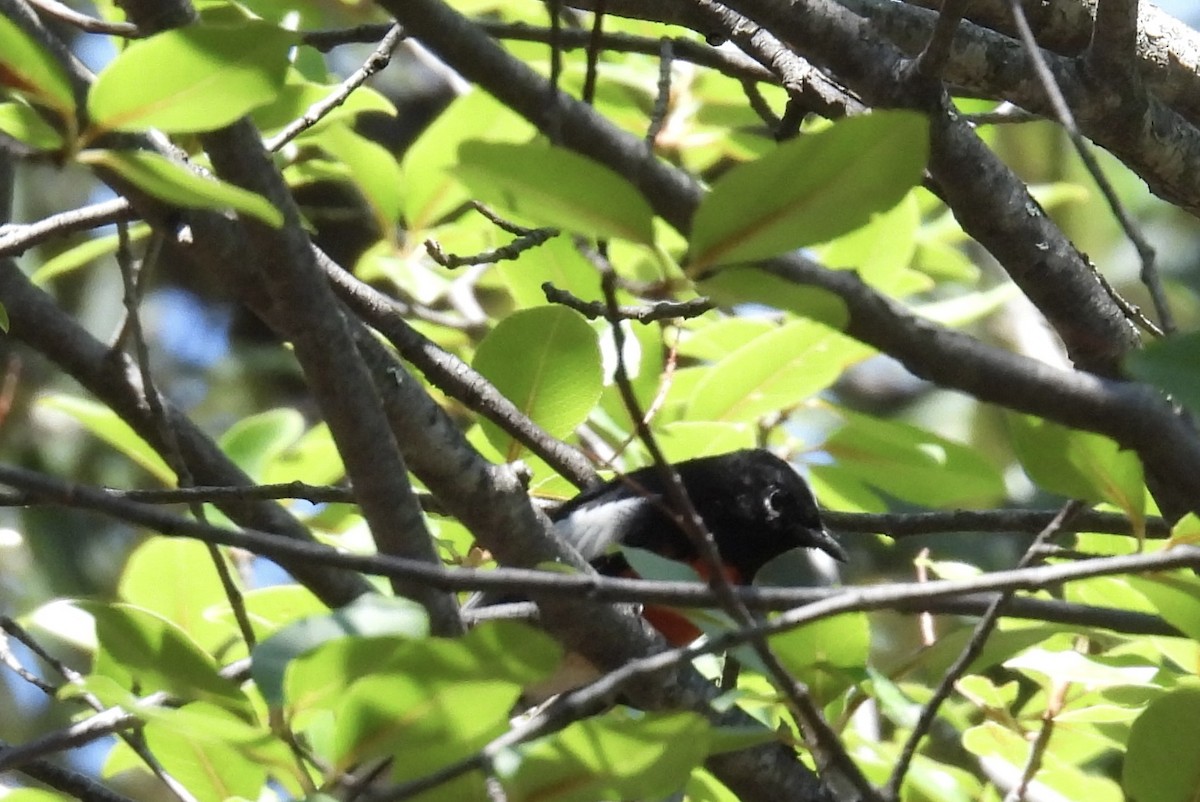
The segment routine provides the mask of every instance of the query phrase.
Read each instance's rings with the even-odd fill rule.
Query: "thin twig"
[[[143,36],[140,30],[135,24],[127,22],[109,22],[83,14],[55,0],[29,0],[30,5],[44,15],[77,28],[82,31],[133,39]]]
[[[192,473],[180,447],[175,430],[168,418],[151,373],[149,351],[140,321],[140,306],[145,275],[154,265],[164,241],[157,233],[153,235],[138,270],[132,258],[126,223],[119,223],[117,258],[124,284],[124,301],[126,312],[125,327],[123,331],[131,343],[135,362],[139,371],[144,399],[164,445],[164,456],[176,475],[178,484],[185,487],[194,484]],[[256,640],[242,594],[233,578],[223,555],[216,545],[205,544],[246,646],[252,650]],[[192,503],[191,512],[200,522],[206,522],[207,514],[202,504]]]
[[[674,51],[673,42],[670,38],[665,37],[660,40],[659,57],[659,74],[655,101],[645,139],[649,149],[653,151],[656,141],[664,126],[670,106],[671,80]]]
[[[526,252],[543,244],[559,234],[559,230],[554,228],[542,228],[533,230],[529,233],[515,239],[507,245],[488,251],[468,256],[463,256],[446,253],[434,239],[427,239],[424,244],[428,254],[437,264],[450,269],[483,264],[490,264],[501,261],[513,261],[518,259]]]
[[[686,319],[698,317],[715,308],[716,304],[708,299],[703,297],[681,302],[668,301],[658,302],[644,306],[618,306],[615,312],[619,319],[645,323],[673,319]],[[556,288],[551,282],[544,282],[541,287],[548,302],[561,304],[576,310],[589,319],[593,320],[605,317],[613,312],[606,308],[603,302],[595,301],[583,301],[567,291]]]
[[[935,78],[939,77],[950,54],[957,29],[969,0],[943,0],[939,15],[925,47],[917,58],[916,68],[919,74],[927,78]]]
[[[751,108],[767,126],[770,131],[778,138],[784,130],[784,119],[775,114],[755,82],[747,81],[742,81],[741,86]]]
[[[584,84],[581,94],[581,99],[585,104],[593,105],[596,89],[600,54],[603,48],[603,23],[606,7],[606,0],[597,0],[593,13],[592,27],[586,50],[586,68]]]
[[[23,744],[0,749],[0,773],[19,768],[46,755],[71,750],[108,736],[140,727],[143,722],[136,712],[138,708],[158,707],[174,701],[172,695],[164,691],[159,691],[138,699],[132,711],[119,707],[108,707],[101,710],[95,715],[58,730],[47,733]],[[232,679],[244,676],[249,670],[249,659],[224,666],[219,673],[223,678]],[[196,802],[189,792],[182,788],[182,798],[188,802]]]
[[[1006,794],[1003,802],[1024,802],[1026,795],[1040,768],[1054,730],[1056,718],[1065,705],[1067,693],[1071,683],[1060,680],[1055,682],[1047,701],[1047,706],[1042,717],[1042,725],[1034,742],[1031,746],[1019,783]]]
[[[949,533],[959,534],[984,533],[991,535],[1037,535],[1057,514],[1054,510],[966,510],[906,513],[853,513],[824,510],[823,517],[830,528],[843,533],[878,534],[898,539]],[[234,501],[298,499],[314,503],[357,503],[351,487],[308,484],[293,482],[247,486],[199,486],[184,488],[132,490],[109,488],[96,488],[112,498],[151,504],[168,504],[192,502],[215,503]],[[1126,515],[1087,509],[1064,525],[1060,531],[1135,536],[1135,525]],[[1162,539],[1170,536],[1171,528],[1166,520],[1153,515],[1145,520],[1146,539]],[[44,502],[38,497],[22,491],[0,496],[0,506],[33,506]],[[427,513],[447,515],[445,505],[430,494],[418,494],[418,501]],[[1056,547],[1051,553],[1048,547],[1042,552],[1066,557],[1081,556],[1092,557]]]
[[[502,230],[517,237],[526,236],[543,229],[524,227],[504,218],[484,203],[476,200],[469,201],[469,206]]]
[[[546,101],[550,112],[545,131],[547,138],[551,144],[559,144],[561,137],[561,121],[558,109],[558,97],[562,71],[562,47],[560,43],[562,34],[561,13],[561,0],[545,0],[549,16],[550,37],[549,35],[550,65],[547,87],[548,94]]]
[[[395,23],[368,23],[348,28],[315,30],[301,32],[301,40],[304,44],[312,47],[322,52],[328,52],[335,47],[347,44],[370,44],[377,43],[393,29]]]
[[[53,238],[137,218],[126,198],[118,198],[50,216],[30,224],[11,224],[0,226],[0,257],[18,257],[31,247]]]
[[[57,687],[47,682],[24,666],[9,645],[9,635],[19,640],[22,640],[12,632],[12,628],[17,627],[16,622],[6,616],[0,618],[0,629],[4,634],[0,636],[0,661],[6,665],[23,680],[53,699],[57,693]]]
[[[18,770],[27,776],[80,802],[136,802],[129,797],[120,794],[81,772],[61,767],[49,760],[35,759],[24,763]],[[11,746],[4,741],[0,741],[0,760]]]
[[[672,46],[675,59],[706,67],[734,78],[779,83],[778,79],[771,72],[739,52],[725,50],[682,37],[672,37]],[[551,30],[522,23],[504,23],[484,20],[477,23],[480,28],[496,39],[545,43],[550,40]],[[604,32],[600,36],[601,49],[655,56],[661,53],[661,39],[620,33]],[[559,32],[560,47],[565,50],[590,47],[593,32],[564,29]]]
[[[367,79],[387,66],[397,45],[406,36],[400,25],[392,25],[372,53],[358,69],[339,84],[337,88],[326,97],[310,106],[303,115],[292,122],[276,135],[264,143],[264,147],[271,152],[277,151],[297,136],[315,125],[327,115],[345,102],[352,92],[361,86]]]

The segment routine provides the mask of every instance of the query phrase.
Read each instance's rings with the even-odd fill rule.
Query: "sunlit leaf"
[[[1145,577],[1130,576],[1125,579],[1137,591],[1149,599],[1158,614],[1168,622],[1193,640],[1200,642],[1200,581],[1194,576],[1174,575],[1162,573]]]
[[[18,94],[32,102],[54,110],[67,126],[73,126],[75,107],[74,93],[66,73],[57,58],[46,51],[14,21],[5,15],[0,15],[0,87]]]
[[[688,712],[631,714],[616,709],[604,715],[575,723],[558,733],[520,747],[498,758],[494,765],[511,802],[530,802],[552,797],[560,802],[593,802],[598,799],[663,799],[681,788],[692,771],[707,756],[710,739],[710,724],[697,714]]]
[[[430,630],[428,616],[420,605],[407,599],[365,595],[346,606],[327,614],[302,619],[277,632],[269,639],[258,644],[252,654],[251,673],[260,691],[270,704],[279,704],[283,697],[283,677],[288,664],[297,657],[313,650],[327,642],[354,635],[368,637],[399,635],[417,638],[426,636]]]
[[[889,209],[920,181],[927,157],[928,124],[924,116],[910,112],[894,111],[844,119],[824,131],[798,136],[760,159],[733,168],[716,181],[693,218],[689,269],[698,273],[712,266],[757,260],[833,239],[866,223],[872,214]]]
[[[1151,703],[1133,725],[1123,763],[1123,785],[1130,798],[1158,802],[1194,802],[1200,783],[1200,730],[1196,727],[1200,719],[1200,688],[1177,688]]]
[[[45,286],[53,280],[86,266],[99,258],[116,252],[119,242],[117,233],[85,240],[45,261],[30,277],[31,281],[40,286]],[[140,241],[150,234],[151,228],[146,223],[136,222],[128,225],[128,235],[130,243]]]
[[[122,419],[108,407],[86,399],[59,394],[42,397],[38,402],[42,406],[66,414],[92,433],[144,468],[166,485],[174,486],[176,480],[174,472],[150,445],[144,440]]]
[[[1153,384],[1168,392],[1195,415],[1200,414],[1200,331],[1182,334],[1177,334],[1150,342],[1146,347],[1132,351],[1126,359],[1126,367],[1134,377]]]
[[[851,613],[819,620],[771,637],[770,642],[771,648],[787,668],[799,677],[821,701],[828,702],[853,684],[858,679],[868,661],[870,634],[867,616],[863,613]]]
[[[812,321],[822,323],[834,329],[843,329],[849,317],[845,302],[836,294],[824,288],[800,284],[749,265],[739,265],[722,269],[703,277],[698,283],[698,290],[722,306],[759,305],[790,312]]]
[[[1098,434],[1071,429],[1053,422],[1013,413],[1007,417],[1014,447],[1024,469],[1037,484],[1047,490],[1070,497],[1094,502],[1107,501],[1117,506],[1133,519],[1136,533],[1144,532],[1145,492],[1142,465],[1134,452],[1121,449],[1115,441]]]
[[[112,170],[123,178],[161,201],[184,207],[215,209],[231,208],[255,218],[275,228],[283,225],[283,215],[266,198],[219,179],[203,177],[161,155],[147,151],[88,150],[79,154],[79,160],[84,163]]]
[[[386,234],[392,231],[400,215],[402,200],[401,192],[402,176],[395,157],[383,146],[355,132],[344,124],[327,127],[314,136],[306,136],[304,141],[316,143],[348,168],[350,180],[366,200],[375,214],[377,225]]]
[[[249,710],[249,700],[233,681],[220,676],[216,662],[178,627],[155,613],[129,604],[76,601],[76,605],[94,617],[100,650],[94,670],[123,683],[127,680],[143,692],[164,690],[181,699],[208,701],[233,712],[244,713]]]
[[[478,199],[494,204],[538,225],[551,226],[598,238],[619,238],[646,244],[654,242],[653,211],[641,193],[623,177],[603,166],[569,150],[536,143],[516,144],[470,141],[459,147],[459,162],[454,171]]]
[[[233,798],[256,799],[267,780],[268,762],[272,756],[278,769],[287,769],[289,753],[285,744],[271,735],[266,727],[253,728],[218,708],[200,703],[194,703],[179,709],[155,709],[143,729],[147,744],[171,776],[183,784],[198,802],[221,802]]]
[[[140,544],[129,557],[118,588],[120,598],[126,602],[166,618],[202,645],[215,647],[221,645],[210,641],[217,632],[226,638],[233,630],[226,624],[215,624],[205,618],[204,611],[209,606],[223,603],[226,597],[207,548],[200,542],[183,538],[151,537]]]
[[[946,506],[1002,498],[1004,489],[1002,477],[998,469],[974,449],[901,421],[880,419],[841,410],[847,424],[827,439],[824,447],[833,457],[839,468],[852,473],[872,486],[904,500],[928,506]]]
[[[564,437],[585,419],[599,397],[602,387],[600,355],[596,334],[579,313],[561,306],[547,306],[520,312],[505,319],[483,340],[476,353],[472,366],[492,382],[498,390],[534,421],[553,436]],[[489,421],[483,424],[489,439],[508,460],[518,459],[523,449],[522,445]]]
[[[93,125],[102,130],[139,131],[154,127],[169,133],[206,131],[224,127],[256,107],[272,101],[284,85],[288,66],[288,52],[298,41],[298,34],[258,20],[247,20],[235,25],[213,25],[200,23],[170,30],[132,44],[122,52],[98,75],[88,97],[88,108]]]
[[[414,144],[406,152],[402,161],[403,214],[409,227],[418,230],[429,228],[439,219],[466,202],[470,196],[448,170],[456,163],[458,146],[467,139],[516,142],[528,140],[535,132],[529,123],[485,92],[475,89],[458,98],[428,126]]]
[[[826,327],[803,319],[787,324],[757,338],[727,356],[710,369],[694,389],[688,411],[689,419],[746,422],[796,406],[833,383],[845,368],[868,355],[870,349]]]
[[[329,85],[308,81],[293,72],[284,86],[271,103],[253,110],[251,117],[256,126],[262,131],[272,131],[284,127],[305,115],[313,105],[326,99],[341,88],[338,84]],[[346,96],[342,103],[325,113],[315,125],[306,130],[311,133],[335,121],[343,121],[366,112],[371,112],[395,116],[397,112],[395,106],[383,95],[369,86],[360,86]]]
[[[260,481],[267,465],[281,454],[301,436],[304,430],[303,416],[293,408],[280,408],[245,417],[233,424],[221,437],[220,444],[223,451],[246,473],[253,478]]]
[[[33,107],[18,102],[0,103],[0,132],[37,150],[50,151],[60,148],[64,142],[62,135],[45,121]]]

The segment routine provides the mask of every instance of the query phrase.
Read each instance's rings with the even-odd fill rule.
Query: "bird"
[[[715,542],[725,576],[732,584],[748,584],[767,562],[794,548],[818,549],[839,562],[847,562],[847,554],[822,523],[819,508],[807,483],[787,462],[765,449],[755,448],[681,461],[672,465],[690,501]],[[704,580],[709,578],[708,567],[693,539],[681,526],[667,494],[667,477],[661,465],[649,465],[582,492],[550,513],[555,530],[603,575],[636,576],[616,546],[631,546],[691,565]],[[642,614],[672,645],[685,645],[700,636],[699,630],[681,615],[665,608],[647,607]]]

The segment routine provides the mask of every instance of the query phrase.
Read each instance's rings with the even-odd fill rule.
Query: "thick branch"
[[[266,197],[285,214],[285,227],[276,230],[259,223],[244,223],[272,302],[272,324],[290,342],[336,443],[380,552],[437,562],[438,558],[408,478],[408,471],[383,414],[381,403],[364,364],[357,358],[351,331],[315,258],[294,200],[279,174],[267,156],[254,129],[245,121],[203,138],[218,175]],[[395,590],[420,601],[429,611],[436,630],[446,635],[459,629],[455,600],[421,587],[397,586]]]

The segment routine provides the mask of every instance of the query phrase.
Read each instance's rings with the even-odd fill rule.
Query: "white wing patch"
[[[594,503],[585,505],[575,510],[566,518],[554,524],[555,531],[578,550],[584,559],[590,561],[602,555],[650,501],[646,498],[634,497],[614,501],[601,499]]]

